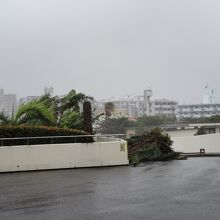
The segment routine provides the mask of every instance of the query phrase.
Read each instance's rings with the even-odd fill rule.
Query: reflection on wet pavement
[[[54,171],[0,174],[0,219],[7,220],[13,219],[18,220],[29,219],[33,220],[48,219],[140,219],[219,219],[220,189],[220,158],[191,158],[185,161],[162,162],[145,164],[138,167],[120,167],[64,170]]]

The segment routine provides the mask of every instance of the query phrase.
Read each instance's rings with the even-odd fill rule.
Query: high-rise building
[[[0,89],[0,112],[4,113],[5,115],[10,116],[12,115],[13,111],[15,111],[17,106],[17,99],[15,94],[4,94],[4,90],[2,89]]]

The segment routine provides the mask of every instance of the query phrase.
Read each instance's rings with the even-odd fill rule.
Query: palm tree
[[[82,123],[82,115],[80,112],[80,103],[82,103],[87,100],[93,100],[93,98],[82,93],[77,93],[75,90],[71,90],[67,95],[60,99],[59,105],[58,108],[57,121],[57,125],[62,127],[65,123],[66,125],[64,126],[73,127],[77,126],[81,129],[83,124]],[[70,126],[71,122],[73,124]]]
[[[7,116],[5,116],[2,112],[0,115],[0,124],[3,125],[9,125],[7,124],[16,125],[26,124],[41,125],[54,125],[56,121],[55,116],[54,118],[54,113],[52,109],[48,109],[44,104],[37,101],[33,101],[28,103],[20,105],[19,109],[18,110],[14,116],[12,114],[11,118]]]
[[[40,97],[37,101],[37,102],[42,103],[47,107],[53,111],[54,112],[54,116],[56,119],[58,121],[60,117],[60,111],[61,99],[57,96],[51,96],[51,94],[50,93],[46,93]]]
[[[83,130],[83,118],[82,114],[68,110],[67,110],[61,115],[58,126],[62,128],[67,128]]]
[[[57,96],[53,97],[52,98],[51,94],[47,94],[47,93],[41,96],[37,101],[40,103],[42,103],[49,108],[52,109],[55,115],[56,121],[56,125],[60,127],[77,128],[83,129],[83,116],[81,112],[80,114],[80,103],[82,103],[88,100],[93,100],[93,98],[82,93],[78,93],[74,90],[71,90],[68,94],[61,98]]]
[[[60,112],[61,114],[67,110],[71,110],[77,112],[81,111],[80,110],[79,102],[80,103],[81,103],[87,100],[93,100],[93,98],[82,93],[78,93],[74,90],[71,90],[68,94],[61,99]]]

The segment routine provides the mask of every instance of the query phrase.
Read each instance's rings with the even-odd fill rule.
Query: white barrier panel
[[[22,171],[35,170],[59,169],[66,168],[91,167],[106,166],[123,165],[127,165],[128,163],[127,142],[123,141],[119,141],[117,142],[99,142],[84,144],[79,143],[69,144],[38,145],[16,146],[8,146],[0,147],[0,172]]]
[[[174,142],[172,146],[173,149],[178,152],[189,153],[196,153],[200,152],[200,149],[205,149],[205,152],[208,153],[220,153],[220,135],[218,132],[217,134],[201,135],[195,136],[177,137],[173,137],[172,139]]]

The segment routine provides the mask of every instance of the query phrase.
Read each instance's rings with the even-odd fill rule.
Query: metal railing
[[[54,144],[56,139],[68,139],[72,141],[68,142],[64,142],[62,143],[80,143],[80,141],[77,142],[77,139],[88,138],[93,138],[91,139],[95,142],[102,142],[119,141],[125,139],[125,135],[123,134],[107,134],[103,135],[100,134],[96,135],[82,135],[64,136],[49,136],[31,137],[24,137],[6,138],[0,138],[0,146],[8,146],[3,144],[8,141],[23,140],[24,140],[24,144],[21,145],[30,145],[31,140],[50,140],[49,143],[45,143],[48,144]],[[62,142],[58,142],[61,144]],[[86,142],[81,142],[84,143]]]

